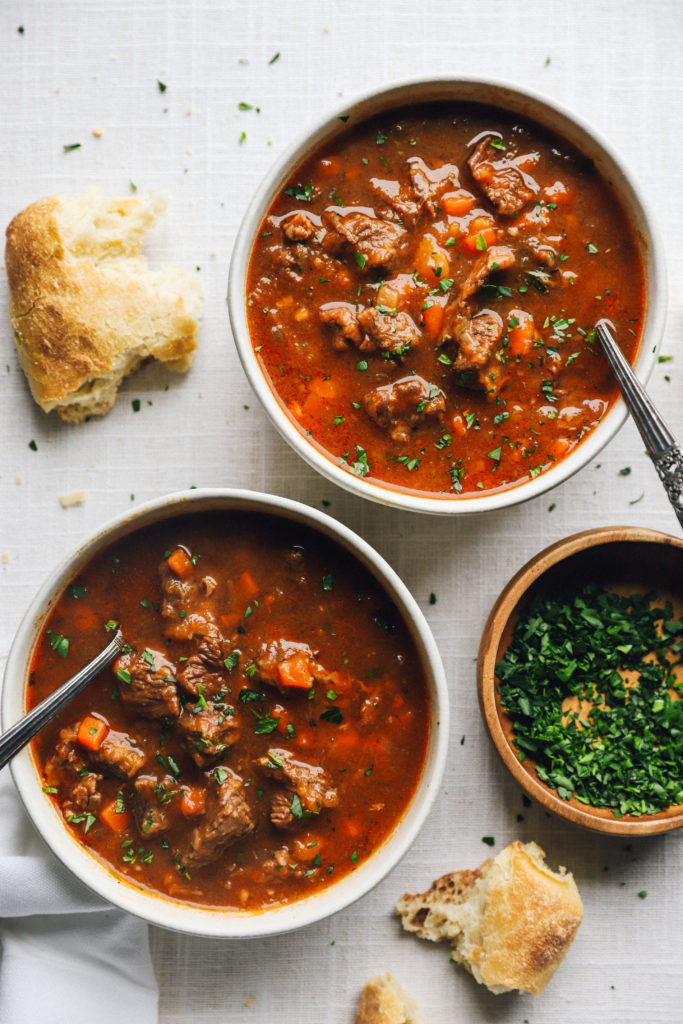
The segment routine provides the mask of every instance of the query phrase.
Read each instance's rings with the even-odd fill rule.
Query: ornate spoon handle
[[[683,526],[683,452],[674,435],[665,423],[624,357],[610,330],[611,324],[605,320],[600,320],[596,325],[596,333],[617,381],[626,404],[638,428],[681,526]]]

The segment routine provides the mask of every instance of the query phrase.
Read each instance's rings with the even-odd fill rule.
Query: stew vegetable
[[[98,555],[58,599],[35,650],[29,691],[31,704],[43,699],[100,649],[106,632],[120,624],[128,647],[112,668],[105,671],[33,742],[47,792],[55,800],[73,834],[116,873],[184,902],[254,910],[291,901],[326,887],[361,864],[393,830],[415,791],[424,764],[429,720],[426,686],[417,652],[396,608],[369,573],[347,553],[311,530],[262,515],[205,513],[185,515],[136,532]]]
[[[315,446],[349,472],[397,488],[448,498],[505,489],[535,477],[566,456],[600,421],[617,395],[608,367],[595,347],[593,325],[600,316],[613,320],[625,355],[633,360],[640,335],[644,306],[643,275],[634,234],[616,197],[588,160],[534,123],[477,105],[435,104],[390,113],[350,128],[303,164],[274,203],[255,240],[249,269],[247,305],[251,338],[264,374],[290,417]]]

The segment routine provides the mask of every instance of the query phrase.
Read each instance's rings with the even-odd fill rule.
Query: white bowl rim
[[[424,768],[414,796],[390,836],[360,867],[320,892],[293,903],[251,914],[180,903],[116,877],[104,863],[73,839],[51,801],[42,792],[41,781],[31,752],[27,747],[11,761],[10,771],[26,812],[42,839],[63,864],[91,890],[112,904],[157,926],[197,936],[229,938],[264,937],[297,929],[323,919],[347,907],[375,887],[403,858],[419,833],[439,791],[446,763],[449,729],[449,701],[447,683],[440,654],[426,619],[406,585],[381,555],[354,531],[330,516],[300,502],[275,495],[242,489],[222,488],[201,488],[164,495],[113,517],[60,562],[36,593],[21,621],[10,650],[4,674],[1,709],[3,729],[23,714],[30,657],[44,621],[56,598],[79,568],[116,539],[167,516],[154,514],[168,511],[168,518],[193,512],[192,506],[224,501],[226,508],[243,509],[278,516],[306,526],[348,550],[367,568],[396,604],[418,650],[427,682],[431,722]]]
[[[601,423],[570,454],[532,480],[495,493],[454,498],[425,497],[421,493],[400,491],[356,476],[342,468],[309,441],[286,414],[260,368],[250,340],[246,311],[246,277],[255,236],[277,190],[319,143],[311,141],[357,107],[386,97],[389,109],[411,102],[410,92],[417,88],[456,88],[460,86],[508,91],[562,118],[586,136],[606,158],[632,195],[629,204],[623,194],[619,195],[637,233],[636,220],[642,222],[651,271],[644,266],[646,304],[644,329],[634,370],[641,383],[646,384],[654,368],[664,332],[667,302],[666,266],[660,232],[649,203],[628,165],[602,133],[582,117],[551,97],[520,83],[495,78],[447,76],[412,76],[371,88],[335,105],[316,118],[277,158],[256,190],[243,217],[234,243],[229,272],[227,299],[232,333],[242,366],[253,389],[275,428],[300,457],[318,472],[347,491],[389,507],[437,515],[472,515],[516,505],[548,492],[588,464],[618,432],[629,413],[619,394]],[[531,120],[537,119],[533,109],[524,115]],[[494,99],[480,101],[494,106]],[[562,127],[555,131],[562,138]]]

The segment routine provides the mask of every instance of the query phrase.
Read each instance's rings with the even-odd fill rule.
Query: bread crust
[[[582,903],[572,873],[554,872],[544,863],[544,851],[534,843],[514,842],[501,851],[493,861],[487,860],[477,870],[455,872],[438,879],[426,893],[414,895],[406,894],[396,906],[405,929],[432,941],[451,941],[452,959],[463,964],[479,981],[497,993],[516,989],[537,995],[542,992],[564,957],[583,917]]]
[[[142,231],[156,218],[156,209],[145,213],[142,199],[107,200],[95,190],[80,197],[49,196],[34,203],[16,216],[7,228],[5,257],[10,291],[9,314],[19,358],[34,398],[46,413],[55,408],[65,420],[80,421],[92,414],[103,414],[113,405],[120,380],[147,359],[155,357],[181,371],[188,368],[194,355],[197,323],[186,308],[186,299],[196,306],[199,293],[191,275],[177,271],[149,271],[144,260],[138,256]],[[95,242],[81,252],[71,251],[65,234],[80,199],[84,208],[93,208],[93,226],[88,236]],[[95,213],[100,208],[120,223],[120,238],[115,253],[97,252],[98,229]],[[177,283],[173,299],[168,295],[173,283]]]
[[[411,997],[402,989],[390,974],[373,977],[366,984],[361,995],[354,1024],[425,1024],[424,1020]]]

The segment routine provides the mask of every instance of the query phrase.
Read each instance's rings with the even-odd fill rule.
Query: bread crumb
[[[99,128],[94,128],[92,131],[92,135],[97,138],[101,138],[103,134],[103,130]]]
[[[217,253],[216,249],[212,249],[210,252],[211,259],[212,258],[216,258],[217,254]]]
[[[6,565],[9,561],[9,553],[5,552],[2,555],[2,563]]]
[[[18,485],[21,485],[23,481],[21,476],[17,476],[15,479],[15,483]]]
[[[60,496],[59,501],[63,508],[66,508],[81,504],[84,502],[86,496],[84,491],[80,491]]]
[[[247,1007],[251,1007],[254,1005],[255,1001],[256,1000],[252,997],[251,997],[246,1000],[245,1005]]]
[[[186,115],[189,116],[193,113],[193,109],[192,105],[188,105],[185,111]]]

